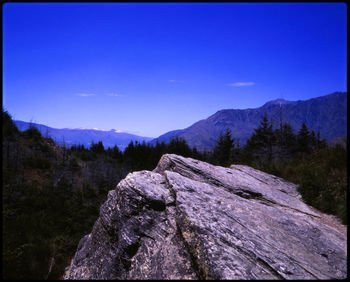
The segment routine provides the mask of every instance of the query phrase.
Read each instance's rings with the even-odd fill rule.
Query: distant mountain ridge
[[[251,109],[224,109],[217,112],[206,119],[201,120],[184,129],[170,131],[156,138],[144,137],[112,129],[108,131],[104,130],[90,129],[71,129],[67,128],[59,129],[40,124],[27,122],[16,120],[14,121],[20,131],[26,130],[31,124],[39,129],[43,136],[50,137],[59,144],[65,143],[68,146],[82,144],[88,148],[92,142],[102,141],[106,149],[117,145],[120,150],[124,150],[131,141],[148,142],[155,145],[157,141],[168,143],[173,137],[180,137],[185,139],[191,147],[195,147],[200,151],[213,149],[220,134],[227,128],[231,130],[233,139],[239,139],[240,143],[244,144],[258,126],[265,113],[273,123],[276,128],[279,124],[280,118],[280,109],[282,109],[282,118],[284,122],[288,122],[296,133],[300,128],[303,121],[310,130],[320,131],[321,137],[329,141],[339,137],[347,137],[347,92],[336,92],[331,94],[303,101],[287,101],[283,99],[278,99],[265,103],[262,107]]]
[[[102,141],[105,148],[112,147],[117,145],[120,150],[124,150],[128,145],[130,141],[147,142],[153,139],[149,137],[144,137],[128,133],[118,131],[114,129],[109,130],[87,129],[72,129],[66,128],[60,129],[54,128],[44,125],[35,123],[31,123],[18,120],[13,120],[21,132],[27,129],[32,125],[37,128],[41,133],[45,137],[50,137],[57,143],[61,145],[64,143],[69,147],[73,145],[77,145],[80,144],[90,148],[91,142],[97,143],[98,141]]]
[[[282,111],[282,120],[289,123],[293,128],[296,133],[304,122],[310,130],[319,131],[322,139],[324,138],[329,141],[337,137],[347,137],[347,92],[336,92],[331,94],[303,101],[287,101],[282,99],[278,99],[265,103],[262,107],[251,109],[227,109],[221,110],[206,119],[200,120],[187,128],[168,132],[152,140],[151,143],[162,142],[168,143],[173,138],[177,136],[185,139],[191,147],[195,147],[199,150],[210,150],[214,147],[221,132],[228,128],[232,131],[232,137],[239,140],[243,145],[258,126],[265,113],[270,121],[277,127],[280,121],[280,108]]]
[[[278,99],[270,101],[266,103],[261,107],[264,107],[272,105],[283,105],[291,103],[293,103],[292,101],[288,101],[283,99]]]

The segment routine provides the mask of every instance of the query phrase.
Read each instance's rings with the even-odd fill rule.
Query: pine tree
[[[294,133],[293,129],[290,124],[286,123],[283,123],[282,128],[282,132],[280,129],[276,129],[275,132],[276,140],[278,140],[277,147],[279,152],[279,156],[278,157],[282,159],[288,158],[288,159],[292,158],[293,154],[295,150],[296,142],[296,137]]]
[[[96,144],[92,142],[91,147],[90,145],[90,149],[92,152],[99,153],[103,153],[105,151],[104,148],[102,141],[100,141]]]
[[[305,123],[303,123],[302,126],[299,131],[297,137],[297,141],[298,151],[302,153],[302,154],[306,154],[310,152],[311,148],[311,139],[309,131]]]
[[[273,154],[273,146],[276,142],[276,138],[274,132],[272,128],[272,124],[268,122],[267,116],[265,112],[265,114],[258,127],[258,128],[254,129],[254,132],[251,137],[247,141],[246,150],[261,159],[267,159],[268,161],[272,160]]]
[[[315,151],[317,148],[317,140],[316,135],[314,131],[315,130],[312,130],[310,136],[310,149],[311,151]]]
[[[116,159],[122,160],[122,153],[119,149],[117,145],[115,145],[111,150],[111,156]]]
[[[327,141],[325,139],[321,139],[320,137],[320,133],[318,130],[316,138],[316,149],[319,150],[323,148],[327,147]]]
[[[192,155],[192,151],[189,146],[187,142],[184,138],[181,138],[177,136],[176,137],[172,139],[168,145],[167,152],[170,153],[181,155],[185,157],[188,157]]]
[[[213,159],[214,163],[215,163],[222,166],[226,166],[230,165],[233,160],[234,140],[231,135],[231,133],[230,129],[226,129],[225,133],[221,133],[219,137],[216,145],[213,151]]]

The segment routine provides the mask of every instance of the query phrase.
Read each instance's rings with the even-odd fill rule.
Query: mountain
[[[191,147],[195,146],[199,150],[209,150],[214,147],[219,136],[226,128],[231,129],[233,138],[238,139],[243,145],[253,132],[254,128],[257,128],[266,112],[268,119],[272,121],[275,127],[279,126],[280,116],[280,108],[282,111],[282,120],[289,123],[297,133],[303,122],[304,122],[310,130],[320,131],[320,137],[330,141],[337,137],[347,136],[347,92],[335,92],[335,93],[303,101],[288,101],[279,99],[265,103],[262,107],[251,109],[227,109],[221,110],[206,119],[200,120],[189,127],[181,130],[171,131],[166,133],[151,141],[154,145],[157,141],[168,143],[173,137],[177,136],[185,139]]]
[[[14,120],[15,123],[20,131],[23,131],[27,129],[32,125],[37,128],[38,128],[44,137],[50,137],[57,143],[62,145],[64,143],[68,146],[76,145],[80,144],[86,146],[84,147],[89,147],[92,141],[95,143],[102,141],[105,148],[112,147],[117,145],[120,150],[124,150],[132,140],[134,141],[143,142],[143,141],[147,142],[153,139],[152,138],[139,136],[132,134],[127,133],[119,132],[113,129],[109,131],[100,130],[94,129],[72,129],[66,128],[60,129],[49,127],[45,125],[35,123],[31,123],[18,120]]]
[[[268,102],[263,105],[263,107],[265,107],[273,105],[283,105],[287,104],[292,103],[292,101],[288,101],[283,99],[275,99],[277,100],[273,100]]]
[[[107,199],[100,209],[100,214],[89,234],[85,235],[80,241],[75,255],[62,278],[66,279],[93,280],[97,279],[120,280],[198,280],[275,280],[345,279],[347,275],[347,228],[331,216],[320,212],[304,203],[294,184],[277,177],[244,165],[232,165],[228,168],[211,165],[201,161],[172,154],[167,154],[162,156],[156,168],[152,171],[137,171],[129,174],[114,189],[109,191]]]

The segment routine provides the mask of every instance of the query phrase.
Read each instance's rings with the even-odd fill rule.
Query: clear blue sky
[[[184,128],[223,109],[240,109],[260,107],[267,101],[279,98],[290,100],[304,100],[347,89],[347,6],[343,3],[272,3],[268,4],[244,3],[192,3],[100,3],[8,3],[3,6],[3,107],[16,119],[41,123],[53,127],[117,129],[151,137],[156,137],[171,130]]]

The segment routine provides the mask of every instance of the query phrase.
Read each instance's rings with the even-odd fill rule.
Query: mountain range
[[[67,128],[59,129],[40,124],[15,120],[17,127],[22,131],[27,129],[31,124],[39,129],[43,136],[50,137],[59,144],[65,143],[68,146],[80,144],[89,147],[92,141],[96,143],[101,140],[106,148],[117,145],[120,150],[124,150],[131,141],[145,142],[149,142],[154,145],[157,141],[168,143],[172,138],[177,137],[184,138],[191,147],[195,147],[201,151],[213,149],[220,134],[224,132],[228,127],[231,130],[233,139],[239,140],[240,144],[245,144],[247,140],[259,125],[265,113],[276,129],[279,125],[281,116],[283,122],[288,122],[292,127],[296,133],[304,122],[311,131],[320,132],[320,136],[330,142],[337,137],[347,137],[347,92],[336,92],[331,94],[302,101],[287,101],[283,99],[277,99],[266,103],[262,106],[258,108],[240,109],[224,109],[219,111],[205,119],[199,121],[184,129],[170,131],[156,138],[144,137],[119,131],[112,129],[108,131],[92,129],[71,129]]]
[[[184,129],[172,131],[166,133],[151,141],[152,145],[158,142],[169,142],[172,138],[177,137],[184,138],[191,147],[195,147],[200,151],[212,149],[215,145],[220,134],[228,128],[232,131],[232,137],[244,144],[254,131],[259,125],[265,113],[276,129],[280,123],[280,114],[282,114],[282,121],[290,124],[296,133],[304,122],[310,130],[314,130],[316,134],[319,130],[321,137],[329,141],[337,137],[347,137],[347,92],[336,92],[331,94],[302,101],[288,101],[281,99],[270,101],[258,108],[248,109],[227,109],[221,110],[206,119],[201,120]]]
[[[149,137],[144,137],[119,131],[112,129],[108,131],[103,130],[91,129],[72,129],[66,128],[60,129],[54,128],[44,125],[35,123],[31,123],[18,120],[14,120],[15,123],[20,131],[23,131],[27,129],[32,125],[38,129],[44,137],[50,137],[57,143],[62,145],[64,144],[69,147],[73,145],[77,145],[80,144],[90,148],[91,142],[98,143],[96,142],[102,141],[105,148],[112,147],[117,145],[120,150],[124,150],[128,145],[130,141],[147,142],[153,139]]]

